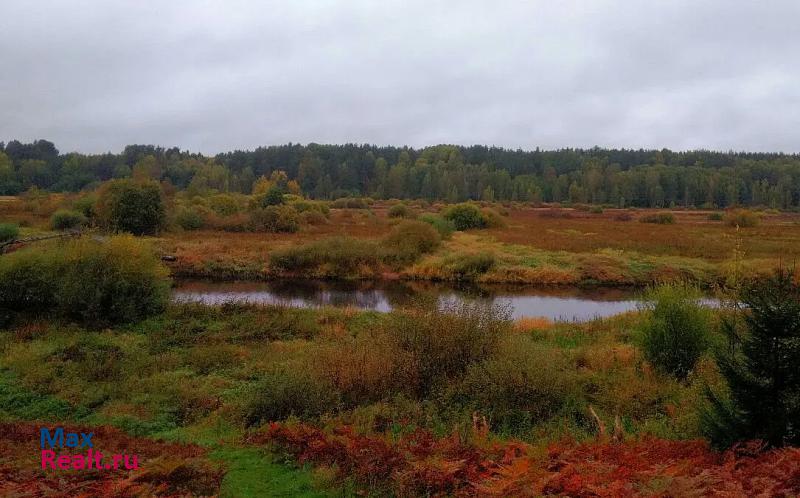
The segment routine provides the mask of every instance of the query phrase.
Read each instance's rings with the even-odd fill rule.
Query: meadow
[[[166,257],[173,276],[253,280],[289,277],[432,280],[544,285],[629,285],[642,286],[678,280],[695,282],[705,287],[720,285],[732,272],[743,275],[764,274],[779,266],[793,266],[800,256],[800,214],[770,210],[740,210],[748,219],[737,224],[738,210],[644,209],[617,209],[586,206],[536,205],[528,203],[478,203],[474,204],[491,215],[491,224],[457,231],[453,226],[432,225],[442,222],[449,205],[419,201],[372,201],[348,208],[346,202],[310,203],[316,216],[301,217],[293,230],[251,229],[245,222],[251,196],[225,196],[228,205],[215,211],[205,206],[214,203],[214,197],[187,200],[177,197],[170,201],[168,228],[152,238],[160,254]],[[22,235],[32,236],[52,233],[53,213],[81,202],[79,196],[51,194],[31,199],[15,197],[0,198],[0,219],[22,225]],[[422,220],[440,230],[439,242],[401,258],[378,258],[380,250],[370,246],[391,245],[389,237],[397,225],[407,220]],[[371,252],[376,255],[375,261],[330,261],[315,268],[284,268],[271,264],[272,256],[291,248],[315,246],[331,254],[344,243],[348,253]],[[192,210],[202,205],[203,222],[182,229],[180,216],[188,202]],[[669,223],[646,222],[648,217],[668,216]]]
[[[800,454],[796,420],[796,317],[800,315],[800,287],[790,267],[800,253],[800,214],[766,210],[649,210],[513,203],[439,203],[341,199],[325,203],[287,194],[189,196],[176,192],[157,207],[117,216],[115,198],[149,199],[148,190],[120,182],[94,194],[40,194],[0,198],[0,224],[8,234],[0,270],[0,494],[30,496],[59,493],[101,496],[680,496],[722,493],[728,496],[792,496],[800,492]],[[580,323],[555,322],[535,317],[512,321],[506,308],[469,301],[442,307],[422,298],[386,314],[342,308],[306,309],[233,303],[215,306],[169,302],[170,278],[185,276],[225,279],[317,278],[467,281],[530,285],[597,285],[640,286],[645,304],[641,311]],[[94,431],[103,448],[141,455],[141,469],[96,473],[49,471],[38,468],[38,428],[57,425],[81,432]],[[758,391],[740,379],[745,367],[773,354],[788,359],[758,373],[769,389]],[[720,309],[704,309],[695,299],[713,289],[724,301]],[[64,238],[25,243],[26,239],[66,234]]]

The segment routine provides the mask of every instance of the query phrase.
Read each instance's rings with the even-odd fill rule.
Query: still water
[[[478,300],[508,306],[514,318],[529,317],[545,317],[552,320],[573,321],[582,321],[609,316],[636,309],[639,304],[639,291],[632,289],[608,288],[533,288],[521,286],[509,286],[463,285],[423,282],[343,282],[303,280],[279,280],[266,282],[179,281],[173,292],[173,299],[178,302],[198,302],[208,304],[220,304],[231,301],[306,307],[334,306],[355,308],[385,312],[421,299],[434,299],[440,302],[455,302],[463,300]]]

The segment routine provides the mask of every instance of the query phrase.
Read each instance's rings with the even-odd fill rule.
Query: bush
[[[499,213],[494,210],[490,208],[484,208],[481,210],[481,214],[484,221],[484,226],[488,228],[502,228],[506,226],[506,222]]]
[[[320,225],[324,224],[328,222],[328,218],[322,213],[316,210],[308,210],[300,213],[300,219],[302,223],[309,225]]]
[[[252,231],[262,232],[283,233],[293,233],[299,231],[299,218],[297,212],[289,206],[284,206],[273,205],[253,210],[250,214],[250,222],[249,226]]]
[[[357,275],[362,268],[376,269],[380,263],[378,251],[374,243],[348,237],[334,237],[309,243],[305,245],[273,251],[270,255],[270,269],[277,272],[298,272],[310,276],[333,277],[344,277]]]
[[[205,217],[199,206],[192,206],[190,207],[183,207],[179,208],[175,217],[175,221],[183,230],[199,230],[205,225],[206,221]]]
[[[424,214],[418,218],[421,221],[429,224],[435,228],[439,233],[442,239],[449,239],[455,230],[455,225],[449,220],[433,214]]]
[[[263,208],[271,206],[276,206],[284,204],[284,190],[278,187],[274,186],[268,189],[266,193],[260,196],[256,200],[256,205],[253,207],[258,207]]]
[[[73,209],[79,212],[88,219],[92,218],[96,215],[95,210],[95,205],[97,201],[97,196],[93,194],[89,194],[81,197],[73,202]]]
[[[661,224],[674,224],[675,220],[674,215],[670,213],[656,213],[652,214],[646,215],[640,218],[640,222],[646,223]]]
[[[228,216],[236,214],[241,210],[238,202],[232,195],[226,194],[220,194],[209,197],[209,207],[217,214],[221,216]]]
[[[474,280],[481,275],[488,272],[496,263],[496,259],[494,255],[490,253],[482,252],[483,253],[466,254],[455,256],[445,261],[444,265],[456,280],[460,280],[469,281]]]
[[[754,227],[758,225],[760,221],[758,214],[748,210],[740,209],[727,212],[724,216],[725,223],[730,226],[737,226],[743,228],[750,227]]]
[[[303,372],[291,371],[278,371],[265,375],[252,389],[247,399],[249,399],[245,407],[245,421],[248,426],[254,426],[267,422],[284,420],[288,417],[293,416],[306,419],[318,416],[335,408],[339,401],[338,393],[331,387],[320,379],[316,379]]]
[[[423,254],[431,253],[437,249],[441,242],[441,238],[438,232],[430,225],[420,221],[406,220],[394,227],[391,232],[382,242],[386,250],[386,257],[390,262],[403,263],[413,262]]]
[[[416,213],[410,207],[403,203],[399,203],[392,206],[388,209],[387,213],[388,217],[393,218],[416,218]]]
[[[159,183],[151,180],[145,181],[137,181],[125,179],[106,182],[99,190],[97,203],[95,207],[100,225],[108,230],[116,232],[129,232],[135,235],[152,234],[156,233],[163,227],[165,220],[165,208]]]
[[[718,393],[708,392],[710,407],[703,414],[704,432],[717,447],[728,447],[738,441],[757,439],[762,440],[773,446],[800,446],[800,376],[797,369],[800,364],[800,287],[792,272],[780,270],[771,277],[748,284],[743,294],[745,332],[741,335],[734,323],[728,323],[727,331],[732,348],[718,355],[718,363],[730,391],[730,396],[722,396]]]
[[[316,212],[328,218],[330,210],[327,204],[323,202],[300,199],[289,203],[298,213],[311,212]]]
[[[341,209],[345,208],[354,209],[368,209],[369,205],[367,201],[363,198],[358,198],[346,197],[334,200],[331,204],[332,207]]]
[[[18,225],[14,224],[6,223],[0,223],[0,243],[11,241],[17,239],[19,234],[19,229]]]
[[[57,279],[60,275],[60,265],[57,261],[58,257],[52,252],[48,252],[38,247],[24,249],[0,256],[0,315],[18,312],[52,311],[56,305]]]
[[[484,228],[486,224],[483,214],[476,205],[468,203],[462,203],[451,206],[445,210],[443,217],[452,222],[457,230],[461,231],[476,228]]]
[[[486,414],[496,427],[504,432],[510,431],[519,434],[526,432],[535,424],[545,421],[560,412],[577,393],[577,381],[574,369],[565,356],[530,340],[527,336],[515,335],[505,342],[498,353],[482,362],[471,365],[459,390],[481,414]]]
[[[61,209],[55,212],[51,217],[50,222],[52,229],[57,230],[66,230],[75,229],[85,225],[87,221],[85,216],[78,211],[74,211]]]
[[[418,397],[426,397],[436,385],[442,385],[462,376],[470,366],[490,358],[497,350],[501,339],[509,332],[511,325],[509,310],[503,307],[475,302],[463,302],[446,305],[440,310],[435,307],[425,307],[390,314],[387,327],[388,337],[392,348],[396,353],[396,377],[400,385],[407,386],[411,394]]]
[[[22,250],[0,258],[0,309],[65,316],[92,326],[103,326],[111,324],[132,322],[163,311],[168,301],[170,284],[167,270],[155,256],[148,245],[131,237],[119,236],[101,242],[92,239],[84,238],[56,246],[41,246]]]
[[[723,213],[717,212],[713,212],[708,215],[708,219],[711,221],[723,221],[724,217]]]
[[[658,370],[682,380],[693,370],[697,361],[709,346],[709,312],[698,303],[699,293],[694,289],[679,285],[665,285],[650,291],[645,297],[649,313],[642,332],[642,344],[645,357]]]

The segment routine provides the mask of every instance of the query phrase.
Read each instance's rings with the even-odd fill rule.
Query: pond
[[[552,320],[571,321],[582,321],[609,316],[637,309],[640,290],[627,288],[535,288],[524,286],[460,285],[449,283],[411,282],[403,281],[357,282],[298,280],[278,280],[266,282],[228,282],[186,280],[178,282],[173,292],[175,302],[198,302],[206,304],[219,304],[232,301],[305,307],[338,306],[385,312],[421,299],[435,299],[441,302],[455,302],[463,300],[478,300],[508,306],[514,318],[529,317],[545,317]]]

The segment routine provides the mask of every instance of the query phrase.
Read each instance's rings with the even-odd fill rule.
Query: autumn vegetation
[[[792,496],[800,493],[798,342],[800,335],[800,284],[792,263],[800,254],[795,158],[786,156],[620,151],[523,152],[441,146],[421,150],[351,146],[288,146],[206,157],[141,145],[103,156],[61,155],[46,143],[11,143],[0,148],[0,187],[10,195],[0,201],[0,495],[42,496],[59,492],[92,496],[324,495],[413,496]],[[444,304],[423,291],[386,313],[337,308],[305,309],[231,302],[216,306],[170,302],[171,279],[185,277],[225,279],[393,279],[483,284],[638,286],[643,306],[636,312],[579,323],[529,317],[512,321],[509,309],[472,300]],[[142,453],[144,471],[91,474],[40,472],[31,458],[41,424],[59,424],[95,431],[104,448]],[[714,296],[720,306],[709,308],[701,299]]]

